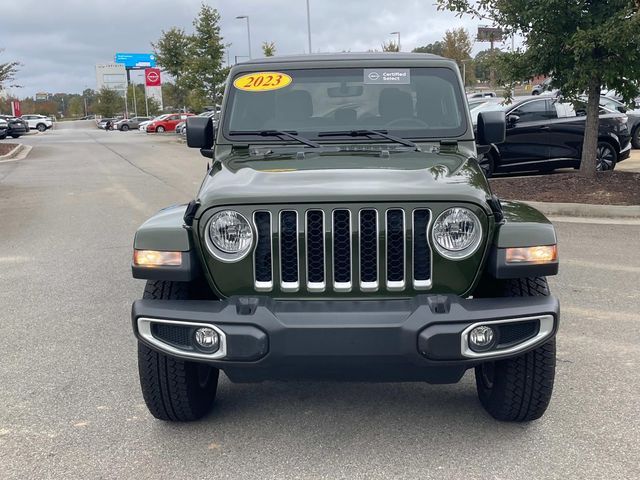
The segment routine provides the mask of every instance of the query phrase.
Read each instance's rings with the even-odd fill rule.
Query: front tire
[[[15,139],[19,138],[22,135],[16,134],[11,134],[11,137]]]
[[[138,361],[140,384],[145,402],[151,414],[161,420],[186,422],[200,419],[211,411],[216,395],[219,374],[219,370],[204,363],[181,360],[156,351],[139,342],[138,347]],[[144,299],[163,299],[184,300],[198,297],[192,293],[194,289],[189,283],[162,281],[148,281],[143,295]]]
[[[611,144],[607,142],[602,141],[598,142],[597,149],[597,160],[596,167],[597,171],[614,171],[618,158],[617,150]]]
[[[547,409],[552,395],[555,375],[556,355],[556,347],[555,338],[552,339],[535,349],[517,357],[484,363],[476,367],[475,372],[477,391],[480,402],[488,413],[498,420],[504,421],[523,422],[535,420],[541,417]],[[510,297],[535,296],[548,296],[550,291],[545,277],[511,279],[495,283],[475,296]]]
[[[165,132],[165,128],[161,126],[159,126],[156,128],[156,132],[159,133],[163,133]]]

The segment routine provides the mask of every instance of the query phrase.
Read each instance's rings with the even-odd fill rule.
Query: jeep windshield
[[[292,143],[292,138],[270,136],[266,138],[259,132],[272,131],[296,132],[300,137],[325,142],[389,142],[389,138],[372,133],[378,131],[403,139],[436,139],[457,137],[467,132],[466,106],[456,73],[452,69],[437,67],[415,68],[384,67],[378,68],[300,69],[240,73],[231,79],[227,96],[226,111],[222,133],[232,143]],[[372,135],[353,135],[353,131],[371,131]]]

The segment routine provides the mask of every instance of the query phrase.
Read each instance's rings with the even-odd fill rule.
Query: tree
[[[21,65],[19,62],[15,62],[0,63],[0,91],[4,89],[9,86],[17,86],[19,85],[9,84],[15,77]],[[0,49],[1,54],[5,49]]]
[[[173,27],[166,31],[163,30],[160,39],[155,43],[151,43],[155,53],[158,65],[178,82],[186,69],[188,61],[188,51],[191,44],[191,40],[184,30],[177,27]]]
[[[263,53],[265,57],[270,57],[275,55],[276,51],[276,47],[274,42],[273,41],[269,42],[264,41],[266,42],[263,42],[262,47]]]
[[[176,101],[175,105],[183,105],[185,100],[185,87],[182,80],[184,75],[188,73],[189,56],[189,52],[191,48],[192,37],[186,34],[184,30],[177,27],[173,27],[166,31],[163,30],[160,39],[155,43],[151,44],[156,55],[157,62],[160,67],[174,78],[176,87]]]
[[[413,53],[429,53],[441,56],[443,55],[444,45],[442,41],[437,41],[428,45],[424,46],[418,47],[412,50]]]
[[[105,117],[112,117],[123,111],[125,106],[124,99],[117,91],[104,87],[98,92],[96,99],[96,104],[93,106],[96,113]]]
[[[386,42],[382,44],[382,51],[385,52],[399,52],[399,45],[395,42],[391,40],[388,42]]]
[[[188,77],[187,82],[189,88],[215,104],[222,92],[225,80],[229,69],[222,67],[225,50],[223,39],[220,33],[220,16],[217,10],[202,3],[198,16],[193,23],[195,31],[191,39],[188,53],[187,72]]]
[[[472,43],[468,32],[463,28],[459,28],[446,31],[442,44],[443,49],[442,56],[455,60],[461,72],[465,70],[465,76],[466,84],[471,84],[475,83],[475,73],[470,61],[471,59]],[[465,64],[470,65],[467,69]]]
[[[493,74],[495,82],[500,85],[508,81],[504,75],[501,62],[504,52],[503,52],[495,48],[481,51],[476,55],[474,59],[475,75],[478,80],[485,82],[492,80],[491,73],[493,70]]]
[[[581,175],[593,177],[596,171],[599,115],[599,96],[603,86],[617,91],[629,102],[640,92],[640,2],[633,0],[584,1],[544,0],[437,0],[439,8],[452,10],[460,15],[467,14],[490,21],[510,34],[517,33],[524,38],[524,48],[504,55],[505,74],[513,81],[541,74],[553,76],[552,86],[560,89],[565,98],[573,99],[586,91],[588,97],[585,132],[580,170]]]
[[[69,102],[68,111],[69,115],[73,117],[79,117],[85,115],[84,104],[84,99],[80,96],[73,96]]]

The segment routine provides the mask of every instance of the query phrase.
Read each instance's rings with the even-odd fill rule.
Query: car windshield
[[[255,132],[266,131],[293,131],[306,138],[314,138],[326,141],[340,140],[340,136],[322,137],[323,132],[329,132],[373,129],[382,130],[399,137],[416,139],[429,138],[458,137],[467,131],[465,109],[466,105],[456,73],[448,68],[388,68],[355,68],[288,70],[252,74],[248,73],[240,74],[232,80],[227,97],[227,112],[223,129],[226,137],[233,141],[259,140],[272,142],[279,139],[259,137]],[[362,142],[364,137],[358,138],[344,135],[344,139]],[[279,82],[287,83],[284,87],[278,87]],[[249,132],[239,136],[237,132]]]

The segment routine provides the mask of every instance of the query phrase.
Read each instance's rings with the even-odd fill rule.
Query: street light
[[[391,32],[390,35],[397,35],[397,40],[398,52],[399,52],[401,48],[401,44],[400,41],[401,35],[399,31],[395,31],[397,32]]]
[[[247,28],[248,44],[249,54],[248,56],[250,60],[251,58],[251,44],[250,27],[250,23],[249,16],[243,15],[241,16],[237,16],[236,19],[246,19],[247,23]]]
[[[311,35],[311,28],[310,11],[309,0],[306,0],[307,14],[308,37],[308,44],[309,54],[313,53],[312,52]]]

